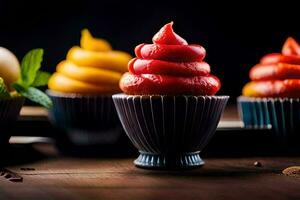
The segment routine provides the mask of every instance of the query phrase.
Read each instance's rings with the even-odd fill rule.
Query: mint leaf
[[[41,66],[41,63],[43,59],[43,49],[35,49],[30,51],[24,56],[24,57],[21,63],[21,75],[18,81],[11,86],[18,92],[16,93],[20,94],[22,96],[27,98],[32,101],[42,105],[43,106],[47,108],[49,108],[53,105],[51,100],[45,93],[38,89],[33,87],[46,85],[50,76],[50,74],[46,72],[40,71],[39,70]]]
[[[33,83],[32,82],[31,86],[36,87],[40,86],[44,86],[48,84],[48,81],[51,75],[50,73],[42,71],[37,71],[36,76]]]
[[[30,51],[24,56],[24,57],[21,63],[21,76],[19,81],[17,82],[21,85],[26,88],[30,86],[34,81],[36,77],[37,71],[40,69],[42,60],[43,60],[43,49],[34,49]]]
[[[7,99],[11,97],[9,92],[8,91],[3,79],[3,78],[0,77],[0,99]]]
[[[38,103],[47,108],[53,107],[52,106],[52,102],[50,98],[44,93],[40,90],[36,88],[32,87],[25,88],[21,85],[17,83],[16,82],[13,86],[19,94],[23,95],[22,96],[27,98],[34,102]]]

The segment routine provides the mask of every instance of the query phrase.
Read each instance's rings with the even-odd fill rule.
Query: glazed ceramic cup
[[[115,94],[113,98],[120,120],[128,136],[134,145],[139,150],[140,155],[134,162],[136,166],[144,168],[161,168],[165,169],[176,168],[185,168],[198,167],[203,165],[204,161],[200,158],[199,154],[214,134],[229,97],[227,96],[139,96],[120,94]]]
[[[9,139],[11,135],[10,134],[10,129],[15,123],[19,115],[21,109],[24,103],[24,98],[22,97],[12,97],[14,98],[6,99],[1,99],[0,102],[0,132],[1,130],[0,137],[0,145],[4,144],[8,144]]]
[[[79,146],[90,146],[112,144],[116,143],[120,136],[122,131],[122,128],[117,115],[111,96],[98,95],[91,95],[69,94],[51,91],[47,89],[47,93],[53,101],[53,105],[49,112],[50,121],[57,127],[61,129],[65,135],[57,135],[56,138],[57,142],[67,142],[62,139],[66,138],[70,143]]]
[[[264,128],[271,127],[274,133],[278,140],[284,143],[294,140],[298,138],[299,140],[300,122],[300,98],[262,98],[248,97],[240,96],[237,100],[239,114],[241,119],[244,123],[244,126],[248,128]]]

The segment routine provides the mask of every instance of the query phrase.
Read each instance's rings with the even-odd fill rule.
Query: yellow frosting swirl
[[[81,47],[77,46],[72,47],[67,54],[66,60],[61,61],[56,67],[56,71],[49,80],[48,85],[49,89],[60,92],[73,93],[96,94],[111,94],[120,92],[118,84],[122,74],[127,71],[127,64],[131,57],[128,53],[113,50],[110,44],[105,40],[93,37],[87,29],[82,31],[82,36],[80,42]]]

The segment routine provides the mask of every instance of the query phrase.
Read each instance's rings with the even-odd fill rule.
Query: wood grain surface
[[[300,165],[300,157],[263,157],[241,158],[205,158],[206,164],[203,168],[187,171],[158,171],[138,169],[132,164],[133,158],[74,158],[58,156],[52,146],[46,145],[40,145],[38,149],[45,156],[33,161],[6,167],[11,171],[16,173],[23,177],[23,182],[11,182],[0,176],[0,200],[11,199],[31,199],[35,200],[70,199],[74,200],[81,199],[121,199],[125,200],[140,199],[181,199],[270,199],[300,199],[300,179],[296,177],[290,177],[282,174],[282,170],[289,166]],[[257,160],[263,165],[257,168],[254,164]]]
[[[145,170],[137,168],[132,163],[134,159],[132,153],[125,154],[121,157],[115,154],[108,154],[104,153],[97,157],[91,158],[67,157],[59,155],[52,144],[25,144],[21,141],[16,145],[12,145],[8,149],[0,149],[0,167],[5,172],[0,178],[0,200],[81,200],[118,199],[127,200],[142,199],[165,200],[172,199],[176,200],[203,199],[241,199],[246,200],[261,199],[265,200],[270,199],[280,200],[289,199],[300,200],[300,178],[283,175],[281,171],[288,167],[300,165],[299,149],[296,154],[282,153],[273,149],[269,152],[270,146],[270,140],[266,133],[260,132],[247,133],[237,131],[231,134],[227,130],[217,134],[203,154],[206,163],[204,167],[188,171],[161,171]],[[22,126],[16,128],[16,134],[22,130],[27,130],[33,135],[42,129],[47,132],[43,124],[39,127],[35,121],[35,126],[31,124],[27,125],[26,120],[41,119],[46,122],[47,114],[43,109],[27,107],[22,112],[21,118],[25,120]],[[237,113],[235,107],[228,107],[223,117],[223,121],[237,121]],[[11,182],[7,176],[7,172],[21,177],[20,182]],[[258,167],[253,164],[259,161],[262,166]],[[128,146],[122,151],[129,151]],[[50,129],[48,135],[54,130]],[[135,152],[137,150],[130,148]]]

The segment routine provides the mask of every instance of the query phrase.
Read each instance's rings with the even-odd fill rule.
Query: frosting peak
[[[291,37],[288,37],[286,41],[283,46],[282,50],[282,54],[285,55],[289,56],[290,55],[295,55],[300,56],[300,47],[297,41]]]
[[[154,36],[152,40],[154,44],[158,44],[173,45],[188,45],[187,41],[178,35],[173,31],[173,22],[170,22],[162,27]]]

